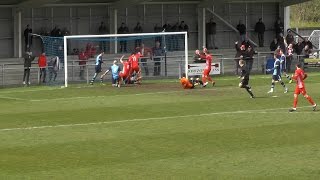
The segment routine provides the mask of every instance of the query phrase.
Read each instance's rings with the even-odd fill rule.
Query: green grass
[[[319,28],[320,26],[320,22],[299,22],[299,23],[295,21],[291,21],[290,26],[290,27],[295,28]]]
[[[287,113],[292,104],[294,84],[288,84],[290,93],[284,94],[281,86],[277,84],[275,93],[271,95],[266,93],[270,86],[270,76],[252,76],[251,83],[257,99],[250,99],[245,90],[237,88],[239,79],[232,77],[216,77],[217,86],[190,90],[183,90],[176,80],[147,81],[141,86],[124,87],[119,89],[97,84],[93,86],[73,85],[69,88],[39,87],[0,89],[0,179],[140,179],[282,179],[320,179],[320,112],[313,112],[307,101],[300,97],[298,113]],[[320,73],[311,73],[307,80],[307,90],[316,102],[320,102]]]

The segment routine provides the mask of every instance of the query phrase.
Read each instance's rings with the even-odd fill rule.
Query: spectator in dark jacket
[[[133,33],[142,33],[143,31],[143,29],[140,23],[141,22],[137,22],[136,26],[135,26],[133,31],[135,32]],[[142,41],[141,37],[137,37],[139,38],[135,40],[135,48],[140,47],[142,42]]]
[[[215,44],[216,27],[216,23],[213,20],[213,18],[211,18],[209,22],[206,25],[206,35],[207,45],[208,49],[213,49],[213,48],[217,49],[216,45]]]
[[[165,52],[163,48],[160,47],[160,42],[157,41],[155,44],[155,47],[152,48],[152,53],[154,57],[153,59],[154,61],[154,76],[159,76],[161,72],[161,57],[158,56],[164,56]]]
[[[177,35],[174,35],[169,37],[173,38],[172,39],[172,50],[178,50],[179,46],[179,37],[178,39]],[[171,27],[171,31],[174,32],[179,32],[179,22],[177,22]]]
[[[295,44],[294,39],[294,37],[291,31],[288,31],[288,33],[286,37],[286,42],[288,45],[291,44]]]
[[[157,24],[155,24],[154,29],[155,34],[156,33],[164,31],[163,30],[163,28]],[[156,38],[155,36],[155,42],[158,41],[159,41],[161,46],[162,46],[162,37],[161,36],[157,36]]]
[[[241,42],[245,41],[246,37],[246,27],[243,23],[242,20],[239,20],[239,24],[236,26],[238,27],[236,27],[239,32],[240,36],[240,42]]]
[[[30,72],[31,65],[32,61],[36,58],[32,55],[32,52],[28,51],[27,51],[24,57],[24,69],[23,84],[26,85],[30,85],[30,78],[29,80]]]
[[[126,23],[122,23],[120,27],[118,29],[118,33],[121,34],[125,34],[129,33],[129,28],[124,24]],[[120,40],[120,52],[127,52],[127,41],[125,40]]]
[[[172,44],[173,39],[172,36],[165,36],[165,43],[167,43],[163,46],[166,46],[166,50],[170,50],[169,51],[173,50],[173,42]],[[162,27],[163,31],[166,32],[172,32],[172,27],[169,22],[166,22]]]
[[[282,22],[281,21],[280,16],[275,23],[274,25],[276,36],[277,38],[281,36],[283,36],[284,28],[284,26]]]
[[[278,42],[277,38],[273,38],[275,39],[271,42],[270,47],[270,51],[275,51],[278,47]]]
[[[101,35],[109,34],[108,33],[108,31],[106,26],[103,21],[102,23],[101,21],[101,23],[98,29],[98,33]],[[102,51],[106,52],[107,50],[107,42],[102,40],[99,44],[100,44],[100,51]]]
[[[181,22],[178,28],[179,31],[182,32],[186,31],[187,33],[188,38],[189,36],[189,28],[187,24],[186,25],[184,21],[181,21]],[[185,44],[184,46],[185,42],[185,38],[184,35],[180,35],[180,37],[178,41],[178,50],[184,50]]]
[[[31,30],[29,23],[24,31],[25,46],[25,50],[28,51],[30,48],[32,44],[32,34],[31,36],[32,32],[32,28]]]
[[[258,34],[259,46],[262,47],[264,46],[264,39],[265,25],[262,21],[262,18],[259,18],[259,21],[256,23],[255,28],[255,32]]]
[[[206,58],[205,54],[201,53],[200,52],[198,49],[195,51],[194,59],[194,63],[205,63],[206,62]]]

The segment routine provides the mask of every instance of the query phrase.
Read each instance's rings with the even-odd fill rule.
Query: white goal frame
[[[184,35],[184,39],[185,49],[184,48],[185,54],[185,72],[187,77],[188,71],[188,39],[187,32],[185,31],[183,32],[169,32],[149,33],[143,33],[123,34],[115,34],[95,35],[78,35],[64,36],[64,60],[65,80],[65,87],[68,87],[68,65],[67,42],[69,41],[66,41],[70,39],[85,38],[92,38],[115,37],[113,38],[121,37],[140,36],[155,36],[174,35]],[[115,47],[117,47],[116,44]]]

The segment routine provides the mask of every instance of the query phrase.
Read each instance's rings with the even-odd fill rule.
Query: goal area
[[[67,87],[71,83],[77,83],[86,82],[88,84],[95,72],[96,57],[102,52],[104,52],[102,59],[104,63],[102,65],[102,71],[95,80],[100,81],[100,75],[110,67],[114,60],[119,60],[122,55],[125,55],[124,60],[128,59],[132,52],[140,52],[142,55],[139,62],[143,79],[154,78],[165,78],[170,77],[179,78],[184,71],[188,75],[188,36],[187,32],[160,32],[158,33],[115,34],[95,35],[75,35],[60,37],[45,36],[34,34],[32,35],[38,37],[42,40],[41,52],[45,52],[48,62],[57,57],[60,61],[60,69],[57,76],[57,80],[55,84]],[[49,72],[53,69],[49,67],[53,64],[48,64]],[[112,78],[110,75],[106,77],[107,81]],[[122,69],[122,66],[119,62],[118,64]]]
[[[156,76],[163,77],[173,76],[178,77],[183,72],[187,73],[188,65],[188,37],[187,32],[162,32],[158,33],[149,33],[127,34],[86,35],[81,35],[63,36],[63,59],[64,69],[64,86],[68,88],[68,83],[78,78],[73,76],[75,69],[77,70],[80,62],[78,54],[83,53],[88,57],[86,64],[81,66],[85,66],[85,73],[87,76],[85,79],[88,83],[95,72],[94,68],[95,60],[98,54],[103,51],[105,53],[102,58],[104,62],[102,65],[102,71],[104,71],[111,66],[114,60],[118,60],[123,55],[125,55],[124,61],[128,59],[132,52],[139,52],[143,55],[139,62],[143,77],[152,77]],[[51,47],[56,47],[50,49],[50,45],[45,45],[47,51],[55,51],[55,53],[60,53],[61,46],[59,46],[52,44]],[[59,50],[52,50],[56,48]],[[122,69],[120,62],[119,64]]]

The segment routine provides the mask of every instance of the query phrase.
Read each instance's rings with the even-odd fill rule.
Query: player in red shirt
[[[139,58],[141,57],[141,53],[139,51],[138,53],[134,52],[133,52],[129,58],[129,60],[128,60],[130,64],[131,69],[130,70],[130,78],[134,72],[135,73],[136,73],[137,78],[136,79],[137,82],[140,83],[141,77],[141,70],[139,66]]]
[[[298,95],[301,94],[306,98],[313,107],[313,111],[315,111],[317,106],[317,105],[313,100],[307,93],[305,89],[304,80],[305,79],[307,78],[307,74],[305,74],[303,70],[301,68],[301,64],[297,64],[295,73],[292,77],[292,79],[296,81],[296,86],[294,94],[294,97],[293,108],[289,110],[289,112],[293,112],[297,110],[296,109],[298,101]]]
[[[210,74],[212,63],[212,54],[211,56],[206,48],[204,48],[203,51],[204,55],[205,53],[206,64],[202,77],[203,84],[203,88],[204,86],[205,88],[208,83],[207,80],[211,83],[212,83],[213,87],[215,85],[215,81],[212,80],[209,74]]]
[[[122,60],[124,56],[124,55],[120,58],[120,62],[121,62],[123,66],[122,70],[119,74],[119,84],[118,86],[119,88],[123,80],[129,79],[130,71],[130,65],[129,61],[124,61]]]

